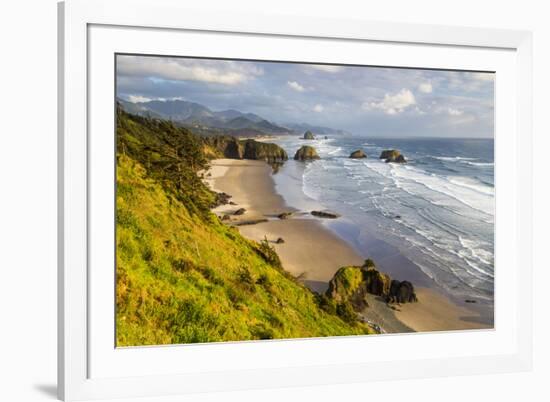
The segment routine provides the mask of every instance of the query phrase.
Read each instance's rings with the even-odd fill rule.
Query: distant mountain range
[[[246,113],[232,109],[221,111],[213,111],[207,107],[198,103],[178,100],[138,102],[134,103],[117,98],[120,105],[129,113],[156,118],[170,120],[181,125],[192,128],[202,135],[229,134],[237,136],[282,135],[301,134],[308,129],[315,134],[336,134],[340,135],[349,134],[347,132],[326,127],[314,126],[305,123],[295,124],[296,123],[282,125],[271,122],[261,116],[251,113]]]
[[[352,134],[344,130],[327,127],[311,125],[306,123],[285,123],[284,126],[289,128],[297,132],[302,133],[309,130],[315,134],[319,134],[326,135],[330,134],[335,135],[333,134],[342,135],[350,135]]]

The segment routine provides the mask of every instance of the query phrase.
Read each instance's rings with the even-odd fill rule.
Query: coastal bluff
[[[224,157],[230,159],[239,159],[262,160],[270,164],[281,163],[289,159],[285,150],[276,144],[260,142],[252,139],[240,140],[231,136],[214,136],[212,137],[204,137],[203,140],[205,144],[205,153],[210,155],[213,158]]]

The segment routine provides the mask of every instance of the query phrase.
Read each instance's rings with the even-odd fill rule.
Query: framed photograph
[[[71,0],[59,4],[59,397],[65,400],[156,396],[186,393],[529,370],[531,366],[531,36],[528,32],[264,15],[212,15],[185,8],[179,1]]]

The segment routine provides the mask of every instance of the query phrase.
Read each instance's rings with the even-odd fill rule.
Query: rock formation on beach
[[[390,289],[387,302],[392,303],[398,303],[417,302],[417,298],[414,292],[414,288],[412,284],[408,281],[404,281],[392,280],[390,285]]]
[[[389,150],[383,150],[379,158],[380,159],[385,159],[385,162],[388,163],[392,162],[397,163],[404,163],[407,161],[406,160],[402,154],[398,150],[393,149]]]
[[[297,151],[294,157],[294,160],[304,161],[307,160],[311,160],[320,159],[320,158],[315,149],[315,148],[310,146],[304,145]]]
[[[204,138],[205,143],[213,148],[222,154],[224,158],[235,159],[243,159],[243,155],[244,151],[243,147],[238,139],[234,137],[228,136],[214,136]]]
[[[276,144],[259,142],[251,139],[244,141],[244,151],[243,158],[246,159],[259,160],[263,160],[269,163],[279,163],[287,160],[288,156],[285,150]]]
[[[329,287],[326,293],[326,296],[338,303],[348,302],[358,311],[368,306],[366,294],[370,294],[381,297],[388,303],[403,303],[416,302],[417,300],[413,285],[407,281],[392,280],[389,275],[383,273],[377,270],[373,261],[368,258],[363,266],[347,266],[339,269],[329,283]]]
[[[315,211],[311,211],[311,215],[318,217],[324,218],[335,219],[340,217],[340,215],[336,213],[325,211],[317,211],[313,210]]]
[[[284,220],[290,218],[293,214],[293,212],[285,212],[278,214],[277,217],[282,220]]]
[[[212,207],[213,208],[223,205],[226,205],[232,202],[229,200],[233,197],[232,196],[224,192],[219,192],[221,193],[215,193],[215,197],[213,202]]]
[[[240,159],[263,160],[271,164],[277,164],[288,160],[288,156],[285,150],[278,145],[271,143],[266,143],[257,141],[252,139],[240,140],[231,136],[215,136],[211,137],[205,137],[203,140],[206,146],[214,149],[212,157],[223,157],[231,159]]]
[[[367,158],[367,156],[364,152],[364,151],[360,149],[355,151],[350,154],[349,158],[353,158],[358,159],[363,158]]]
[[[308,130],[304,133],[303,138],[303,139],[310,140],[314,140],[315,138],[312,132]]]

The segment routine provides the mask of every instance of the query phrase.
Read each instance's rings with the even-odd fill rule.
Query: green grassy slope
[[[170,123],[145,119],[119,111],[117,121],[117,308],[116,323],[117,345],[122,346],[325,336],[360,334],[368,333],[368,328],[348,314],[340,314],[332,301],[314,294],[282,269],[278,257],[268,244],[259,244],[243,238],[236,229],[224,225],[208,210],[215,198],[196,174],[206,166],[205,150],[201,140],[185,129],[175,127]]]

